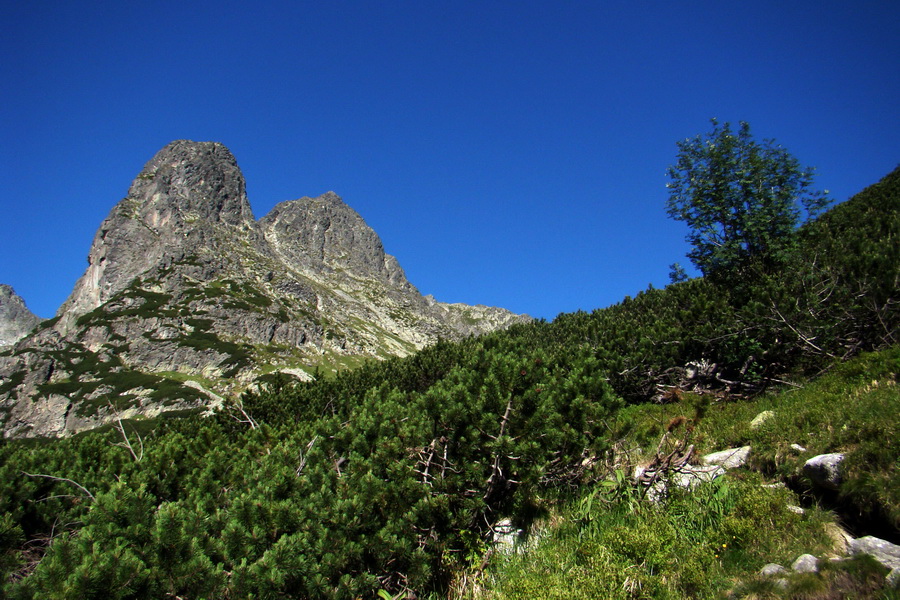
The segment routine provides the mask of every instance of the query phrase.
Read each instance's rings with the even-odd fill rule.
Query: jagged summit
[[[165,146],[146,164],[131,186],[128,197],[169,209],[158,213],[159,222],[151,225],[165,224],[165,219],[203,220],[239,225],[255,221],[246,194],[245,180],[232,153],[223,145],[217,142],[197,142],[186,140],[177,140]]]
[[[216,272],[222,269],[221,261],[231,252],[228,242],[235,235],[244,236],[249,244],[255,243],[255,222],[247,196],[245,180],[231,152],[220,143],[179,140],[166,145],[144,167],[132,183],[127,196],[116,205],[97,231],[88,256],[88,268],[58,312],[67,327],[72,317],[95,309],[124,289],[138,276],[158,265],[176,262],[187,256],[197,256]]]
[[[41,319],[27,308],[24,301],[14,290],[10,285],[0,284],[0,347],[12,345],[26,335],[40,323]]]
[[[316,198],[305,197],[300,199],[283,202],[275,206],[259,223],[265,238],[276,255],[288,264],[304,264],[309,270],[311,275],[322,275],[343,272],[354,277],[371,279],[404,287],[409,285],[396,260],[385,253],[381,239],[364,221],[360,215],[350,207],[334,192],[328,192]]]
[[[280,203],[258,222],[253,218],[243,176],[232,153],[221,143],[180,140],[168,144],[147,163],[96,232],[88,257],[88,267],[55,318],[18,343],[15,353],[0,354],[0,424],[5,436],[63,435],[87,429],[113,418],[112,401],[118,410],[146,416],[163,411],[207,406],[239,392],[259,377],[277,371],[304,379],[323,368],[330,371],[356,364],[362,359],[410,354],[440,338],[451,339],[487,332],[528,318],[498,308],[441,303],[422,296],[406,279],[397,259],[385,253],[380,237],[335,192]]]

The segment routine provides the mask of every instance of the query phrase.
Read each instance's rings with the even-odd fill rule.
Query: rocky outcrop
[[[0,416],[5,436],[63,435],[95,426],[122,410],[148,416],[164,403],[167,409],[199,408],[240,392],[263,372],[278,371],[307,379],[317,369],[334,370],[358,357],[381,357],[409,354],[440,338],[451,339],[482,333],[529,319],[499,308],[442,303],[422,296],[406,277],[396,258],[386,254],[379,236],[335,193],[283,202],[257,222],[252,214],[243,177],[233,155],[219,143],[181,141],[164,146],[145,166],[97,231],[88,256],[88,267],[55,318],[0,357]]]
[[[40,318],[32,313],[26,306],[24,300],[8,285],[0,284],[0,348],[10,346],[25,336],[41,322]]]
[[[305,198],[279,203],[259,223],[264,237],[276,256],[286,265],[291,265],[312,277],[341,276],[390,284],[399,292],[408,292],[411,287],[395,259],[385,253],[381,240],[359,215],[348,206],[332,191],[316,198]]]
[[[896,569],[900,568],[900,546],[879,538],[872,536],[865,536],[851,541],[849,545],[849,551],[851,555],[867,554],[870,555],[887,568],[892,569]]]
[[[68,324],[71,318],[97,308],[130,285],[136,277],[157,267],[172,264],[190,257],[203,263],[208,278],[220,269],[222,260],[228,261],[234,239],[251,242],[256,224],[245,192],[245,181],[231,152],[219,143],[198,143],[182,140],[167,145],[148,162],[131,185],[127,196],[115,206],[96,232],[88,257],[88,268],[58,312]]]

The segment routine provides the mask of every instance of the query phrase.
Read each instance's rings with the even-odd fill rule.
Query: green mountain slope
[[[790,271],[760,274],[732,287],[695,280],[639,294],[605,310],[568,315],[456,342],[440,342],[405,358],[393,358],[305,384],[273,374],[260,390],[225,404],[214,416],[114,424],[63,440],[5,442],[0,448],[0,536],[7,595],[14,598],[348,598],[390,595],[512,597],[703,597],[748,585],[765,561],[784,561],[797,551],[826,553],[828,516],[810,506],[803,517],[785,508],[798,493],[759,487],[783,478],[802,494],[789,444],[802,444],[808,452],[846,450],[850,484],[838,499],[852,509],[877,511],[879,522],[896,531],[896,496],[878,490],[897,489],[897,370],[898,171],[803,229]],[[632,464],[650,458],[666,429],[704,450],[750,442],[754,467],[691,496],[675,495],[665,505],[650,507],[630,482]],[[548,534],[533,550],[507,564],[490,551],[496,527],[508,524]],[[884,573],[866,562],[849,578],[868,590],[883,587]],[[776,413],[769,426],[751,431],[748,421],[764,407]],[[869,350],[880,352],[839,367],[841,360]],[[776,388],[789,390],[777,396],[757,395]],[[807,380],[825,371],[834,371],[811,385]]]

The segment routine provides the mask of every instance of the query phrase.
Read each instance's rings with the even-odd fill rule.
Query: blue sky
[[[562,312],[606,306],[648,287],[666,285],[671,262],[686,262],[685,226],[665,216],[666,168],[675,161],[676,141],[710,131],[709,119],[749,122],[757,139],[775,138],[803,163],[818,168],[817,184],[840,202],[880,179],[900,163],[900,35],[900,2],[739,2],[454,2],[442,1],[314,2],[48,2],[4,2],[0,11],[0,244],[0,283],[11,284],[39,316],[52,317],[83,271],[94,232],[143,166],[163,145],[178,138],[222,142],[232,150],[247,180],[249,200],[258,219],[280,201],[335,191],[371,225],[420,291],[444,301],[496,305],[550,319]]]

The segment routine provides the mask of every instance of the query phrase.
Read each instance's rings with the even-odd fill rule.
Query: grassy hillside
[[[785,561],[802,546],[807,553],[827,551],[829,515],[814,507],[794,474],[800,459],[816,451],[848,450],[849,483],[835,501],[842,511],[867,511],[897,530],[897,355],[900,170],[801,230],[790,267],[777,274],[762,270],[730,286],[699,279],[644,292],[606,309],[567,315],[456,343],[441,342],[410,357],[369,364],[303,385],[273,374],[259,392],[246,394],[210,418],[194,416],[157,422],[127,422],[63,440],[6,442],[0,445],[0,564],[9,598],[348,598],[384,595],[522,597],[656,597],[709,596],[750,584],[762,560]],[[637,496],[629,480],[631,466],[648,457],[671,422],[672,435],[686,437],[704,451],[749,442],[753,467],[689,496],[674,495],[665,506],[652,506]],[[532,551],[501,561],[489,544],[496,524],[504,522],[545,533]],[[834,575],[864,587],[881,575],[876,567],[861,563],[859,576]],[[764,408],[776,414],[763,428],[751,430],[746,423]],[[793,491],[759,486],[785,478]],[[806,505],[803,517],[784,508],[789,502]],[[846,364],[841,363],[865,351],[880,351]],[[807,449],[795,456],[788,450],[794,442]]]
[[[787,590],[779,589],[773,580],[756,575],[767,562],[788,566],[803,553],[824,557],[843,555],[838,523],[857,536],[872,535],[895,538],[900,530],[900,393],[896,384],[900,366],[900,349],[895,348],[857,358],[824,377],[796,389],[766,395],[750,402],[709,404],[691,436],[701,453],[750,444],[750,464],[689,493],[676,489],[664,503],[651,503],[641,498],[641,490],[620,479],[584,488],[579,497],[559,507],[531,535],[537,538],[525,552],[495,555],[485,571],[465,586],[465,598],[719,598],[730,591],[733,598],[788,597],[816,598],[881,597],[886,569],[863,559],[832,565],[820,575],[792,576]],[[689,396],[668,405],[636,405],[618,412],[614,428],[620,452],[610,459],[621,472],[648,461],[670,422],[683,415],[695,415],[698,398]],[[807,481],[796,475],[804,461],[820,453],[846,452],[845,484],[833,498],[817,495]],[[749,424],[764,410],[773,415],[756,429]],[[673,432],[678,436],[688,435],[683,425]],[[805,450],[791,448],[799,442]]]

